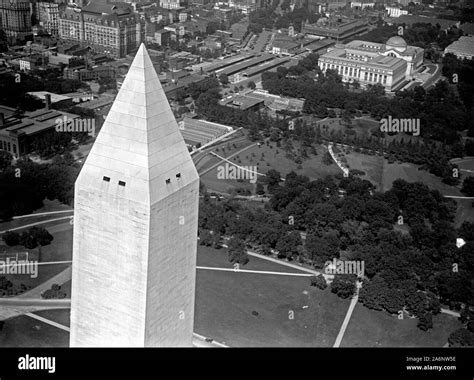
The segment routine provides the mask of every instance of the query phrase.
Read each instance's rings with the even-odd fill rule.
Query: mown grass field
[[[340,299],[327,289],[323,291],[309,286],[309,278],[266,274],[224,272],[199,269],[197,273],[195,320],[194,331],[232,347],[297,347],[312,346],[329,347],[333,345],[348,308],[349,301]],[[450,333],[461,325],[455,317],[441,314],[434,317],[434,329],[424,332],[417,328],[415,319],[401,320],[384,312],[370,310],[358,303],[355,309],[341,345],[347,347],[440,347],[445,344]],[[7,321],[0,335],[0,346],[67,346],[67,333],[63,331],[26,317],[18,317]],[[198,254],[198,265],[231,268],[225,249],[217,250],[199,245]],[[274,271],[294,273],[298,270],[251,256],[249,263],[241,269]],[[35,313],[69,327],[69,309],[40,311]]]
[[[69,334],[68,332],[27,316],[20,316],[11,319],[7,319],[0,334],[0,347],[69,347]],[[63,314],[70,311],[60,310]]]
[[[378,311],[370,310],[359,303],[355,308],[340,347],[441,347],[445,345],[451,332],[463,326],[458,319],[452,316],[444,314],[439,314],[433,317],[433,328],[425,332],[416,327],[417,323],[417,319],[409,319],[399,320],[396,315],[391,315],[383,311]]]
[[[286,156],[286,152],[281,148],[277,148],[275,143],[270,143],[270,147],[264,144],[259,147],[255,145],[229,160],[237,166],[252,167],[256,166],[258,173],[265,174],[271,169],[278,170],[283,178],[292,171],[298,174],[307,176],[312,180],[341,173],[335,163],[327,165],[322,162],[323,157],[327,150],[323,145],[316,148],[317,155],[308,153],[309,157],[303,161],[300,168],[294,161]],[[212,170],[202,175],[201,180],[209,190],[213,190],[221,192],[229,192],[229,189],[239,187],[255,192],[255,185],[250,183],[248,179],[241,182],[234,179],[217,179],[218,170],[217,167]],[[214,157],[206,163],[206,168],[220,161],[218,158]],[[219,164],[225,166],[225,160]],[[217,152],[220,156],[222,152]]]
[[[45,226],[50,231],[54,238],[51,244],[41,248],[41,262],[68,261],[72,260],[72,227],[66,222],[67,229],[55,232],[52,232],[55,227]],[[35,279],[28,274],[9,274],[3,276],[18,286],[22,283],[27,286],[32,288],[37,286],[66,269],[70,264],[58,264],[54,265],[38,265],[38,274]],[[31,249],[27,249],[21,246],[12,247],[2,246],[0,252],[5,252],[0,257],[12,257],[15,252],[21,252],[19,259],[25,259],[25,252],[29,251],[29,260],[37,260],[39,256],[39,248]]]

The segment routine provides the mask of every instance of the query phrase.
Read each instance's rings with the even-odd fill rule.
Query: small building
[[[48,103],[48,107],[53,104],[57,105],[58,106],[68,106],[72,105],[73,101],[71,97],[64,95],[53,93],[46,91],[37,91],[35,92],[28,92],[27,94],[36,98],[46,103]]]
[[[48,61],[50,65],[56,66],[60,66],[61,64],[66,65],[66,66],[70,64],[75,60],[77,60],[77,57],[72,55],[64,54],[56,52],[49,52],[48,55]]]
[[[292,55],[299,47],[301,45],[293,41],[285,40],[277,40],[273,43],[272,48],[272,54],[281,55]]]
[[[233,95],[235,96],[230,96],[220,101],[220,104],[226,106],[230,108],[238,109],[244,111],[257,111],[261,109],[265,106],[263,99],[259,99],[243,95]]]
[[[154,33],[154,42],[161,46],[167,46],[169,43],[171,39],[171,31],[169,30],[163,29]]]
[[[406,10],[402,10],[400,7],[396,6],[386,6],[385,8],[387,12],[389,17],[396,18],[397,18],[403,15],[407,15],[408,13],[408,11]]]
[[[43,56],[38,54],[39,55],[34,55],[23,57],[19,59],[19,67],[21,71],[29,71],[34,70],[38,67],[41,67],[45,61],[44,57]]]

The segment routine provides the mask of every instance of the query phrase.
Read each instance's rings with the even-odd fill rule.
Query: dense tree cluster
[[[423,184],[396,180],[389,191],[382,193],[376,191],[370,182],[352,176],[336,180],[329,177],[312,181],[306,177],[289,173],[282,185],[278,184],[279,173],[275,172],[267,181],[267,190],[272,196],[266,208],[250,208],[229,200],[215,204],[205,199],[200,207],[199,227],[243,240],[247,246],[264,254],[277,253],[279,257],[313,264],[316,268],[323,268],[325,262],[332,259],[364,261],[365,266],[363,284],[360,294],[360,302],[369,308],[396,314],[401,313],[418,317],[420,330],[432,327],[432,316],[439,312],[441,303],[458,309],[465,305],[472,305],[474,301],[472,284],[474,245],[473,225],[465,222],[457,231],[453,226],[455,203]],[[355,277],[337,275],[331,290],[343,297],[349,297],[355,292]],[[461,249],[455,246],[456,237],[461,237],[467,242]],[[397,230],[402,226],[403,232]]]
[[[404,38],[408,45],[418,46],[428,50],[433,43],[438,44],[441,49],[443,49],[456,40],[462,35],[462,31],[456,28],[452,28],[445,31],[438,25],[432,25],[428,23],[415,23],[408,28],[404,24],[382,25],[356,38],[360,40],[381,43],[385,43],[391,37],[398,34],[400,26],[404,26],[402,38]]]
[[[51,200],[57,199],[61,202],[67,204],[71,204],[73,197],[74,183],[79,172],[78,166],[62,158],[55,158],[52,164],[37,164],[27,160],[19,160],[16,166],[11,166],[0,173],[0,220],[7,220],[16,215],[29,214],[43,206],[43,201],[46,197]]]
[[[12,246],[21,245],[29,249],[33,249],[39,246],[45,246],[50,244],[54,237],[43,227],[38,227],[34,226],[26,231],[19,233],[12,231],[8,231],[4,233],[2,237],[4,241],[8,246]]]

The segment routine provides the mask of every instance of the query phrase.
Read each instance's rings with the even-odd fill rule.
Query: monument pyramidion
[[[192,346],[195,290],[199,184],[199,177],[147,51],[142,44],[77,179],[75,186],[70,345],[74,347],[115,347]]]

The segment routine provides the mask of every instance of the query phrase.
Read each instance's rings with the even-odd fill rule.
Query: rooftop
[[[447,47],[445,51],[448,52],[452,52],[459,53],[465,55],[473,55],[474,53],[474,36],[462,36],[456,41],[455,41]]]

